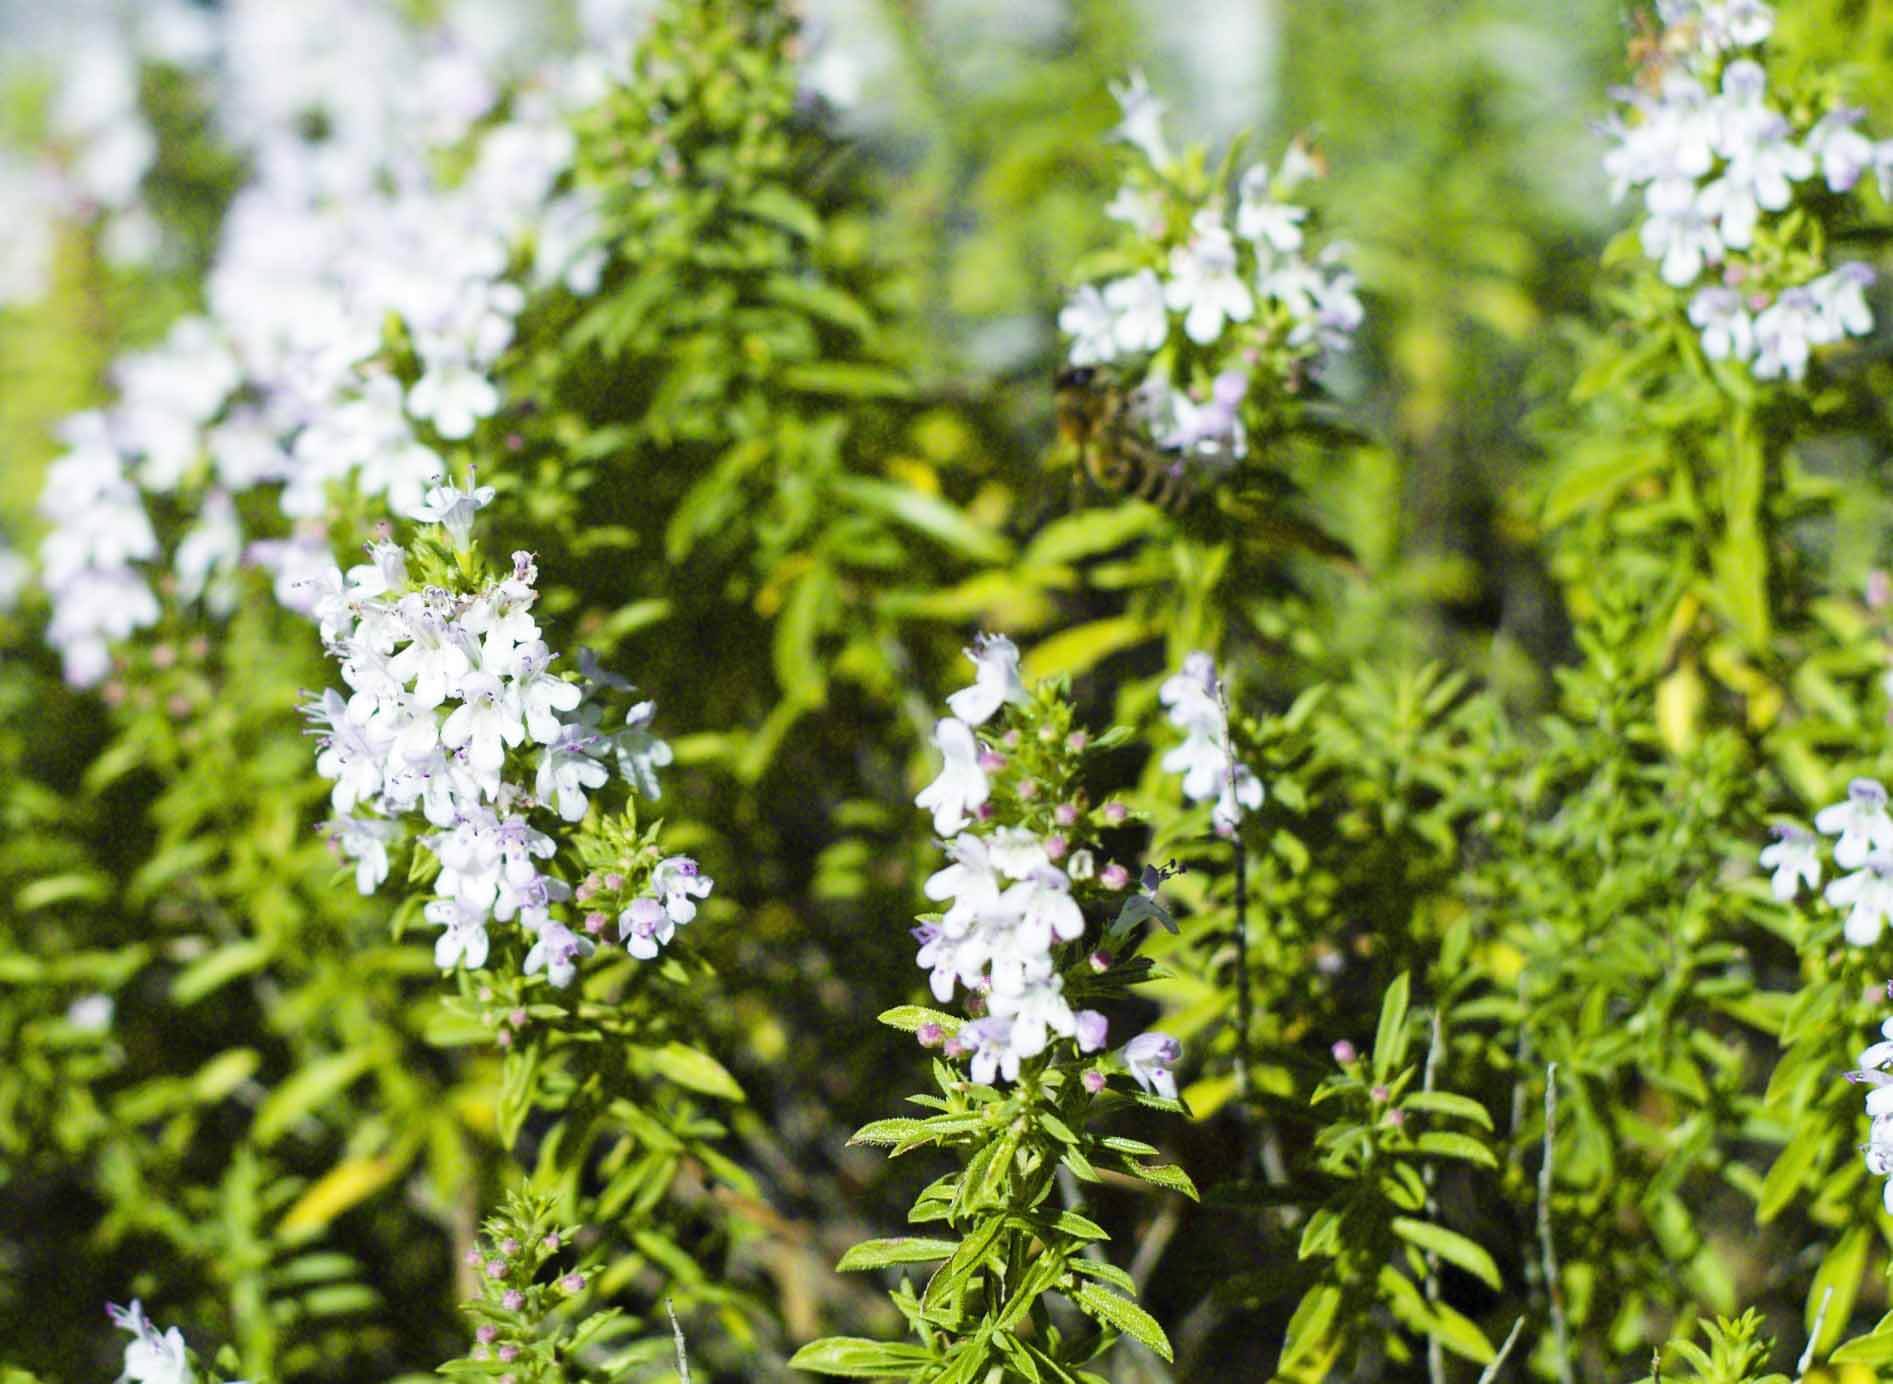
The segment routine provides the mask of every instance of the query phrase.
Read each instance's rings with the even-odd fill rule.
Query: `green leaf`
[[[272,959],[273,947],[261,940],[251,939],[222,946],[179,972],[172,982],[171,999],[179,1007],[189,1006],[240,976],[263,968]]]
[[[827,565],[818,561],[811,565],[793,585],[774,623],[773,662],[778,683],[788,698],[805,707],[820,707],[826,702],[827,682],[824,660],[818,654],[818,639],[824,622],[834,614],[836,599],[834,575]]]
[[[1812,1333],[1817,1316],[1822,1316],[1823,1324],[1820,1340],[1814,1343],[1817,1352],[1823,1343],[1836,1340],[1845,1329],[1867,1269],[1868,1255],[1873,1236],[1872,1226],[1860,1223],[1848,1229],[1824,1256],[1811,1284],[1804,1314],[1804,1330]],[[1824,1316],[1822,1310],[1823,1298],[1827,1298]]]
[[[269,1095],[259,1107],[251,1129],[252,1140],[260,1146],[270,1145],[293,1124],[342,1092],[365,1072],[379,1056],[373,1048],[357,1048],[318,1060],[298,1071]]]
[[[838,478],[831,485],[840,498],[861,509],[916,530],[953,551],[973,560],[997,564],[1010,561],[1013,547],[1000,533],[975,521],[946,500],[901,485],[857,476]]]
[[[1889,1313],[1879,1322],[1871,1333],[1854,1339],[1835,1349],[1828,1357],[1829,1364],[1857,1364],[1873,1366],[1893,1363],[1893,1313]]]
[[[1022,672],[1028,682],[1066,674],[1077,675],[1088,671],[1105,658],[1144,641],[1153,631],[1144,619],[1132,616],[1118,616],[1076,625],[1038,643],[1022,661]]]
[[[1174,1352],[1167,1337],[1155,1319],[1135,1302],[1094,1284],[1086,1284],[1076,1290],[1073,1299],[1084,1311],[1106,1325],[1143,1343],[1167,1362],[1174,1362]]]
[[[1557,527],[1578,513],[1609,500],[1631,482],[1665,464],[1667,458],[1662,451],[1650,448],[1626,452],[1614,452],[1598,460],[1566,469],[1552,486],[1544,502],[1543,521],[1547,528]]]
[[[1175,1165],[1140,1163],[1133,1159],[1126,1159],[1123,1164],[1125,1171],[1140,1179],[1157,1186],[1184,1194],[1193,1200],[1201,1200],[1198,1191],[1193,1181],[1183,1169]]]
[[[1277,1370],[1278,1376],[1287,1374],[1290,1368],[1306,1359],[1318,1358],[1328,1347],[1328,1334],[1342,1302],[1342,1290],[1333,1282],[1319,1282],[1304,1295],[1289,1322]]]
[[[784,367],[781,374],[782,383],[789,388],[819,394],[854,399],[906,399],[914,394],[914,382],[904,373],[893,368],[843,362],[811,362]]]
[[[1757,1224],[1767,1224],[1794,1200],[1824,1146],[1818,1130],[1809,1129],[1795,1134],[1777,1156],[1764,1180],[1756,1211]]]
[[[820,240],[823,222],[814,207],[778,183],[770,182],[762,185],[736,205],[738,211],[781,227],[809,241]]]
[[[832,1337],[815,1341],[801,1348],[789,1362],[789,1367],[826,1375],[859,1378],[911,1378],[933,1361],[926,1349],[912,1345],[881,1342],[864,1338]]]
[[[958,1241],[913,1237],[896,1237],[867,1240],[850,1248],[837,1264],[837,1270],[844,1272],[878,1269],[889,1265],[928,1262],[948,1258],[958,1247]]]
[[[656,1073],[677,1084],[719,1099],[740,1103],[747,1100],[743,1090],[727,1070],[714,1058],[675,1040],[660,1048],[639,1050]]]
[[[1482,1330],[1473,1322],[1445,1302],[1434,1302],[1429,1305],[1434,1323],[1429,1334],[1437,1337],[1446,1348],[1463,1357],[1481,1365],[1489,1364],[1495,1358],[1496,1350]]]
[[[903,1032],[912,1034],[928,1023],[936,1024],[949,1036],[956,1032],[964,1020],[945,1012],[916,1005],[902,1005],[883,1011],[877,1018],[879,1022]]]
[[[1440,1226],[1408,1217],[1396,1216],[1391,1220],[1391,1228],[1400,1238],[1453,1264],[1478,1278],[1496,1291],[1501,1291],[1502,1282],[1496,1265],[1487,1251],[1469,1238]]]
[[[1019,564],[1024,567],[1063,565],[1080,558],[1111,550],[1145,534],[1165,521],[1161,511],[1147,505],[1124,505],[1083,511],[1056,519],[1041,529],[1022,555]]]
[[[1373,1070],[1377,1081],[1385,1081],[1391,1072],[1405,1059],[1408,1043],[1406,1024],[1410,985],[1409,975],[1403,972],[1386,990],[1378,1022],[1373,1055]]]
[[[1469,1135],[1447,1131],[1427,1131],[1418,1136],[1416,1147],[1420,1153],[1455,1158],[1491,1168],[1498,1167],[1497,1161],[1490,1149],[1481,1141]]]
[[[1480,1102],[1456,1093],[1440,1091],[1418,1091],[1403,1097],[1400,1103],[1403,1109],[1468,1119],[1489,1131],[1494,1128],[1490,1115]]]

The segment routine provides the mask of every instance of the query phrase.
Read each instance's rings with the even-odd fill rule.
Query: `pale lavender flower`
[[[1145,1091],[1151,1090],[1168,1099],[1176,1099],[1177,1091],[1173,1069],[1182,1056],[1182,1046],[1175,1037],[1153,1030],[1133,1038],[1119,1052],[1130,1074]]]
[[[1893,816],[1889,816],[1886,790],[1878,781],[1856,777],[1850,782],[1846,799],[1822,809],[1815,817],[1815,828],[1822,833],[1839,837],[1834,849],[1835,863],[1842,869],[1852,870],[1862,866],[1873,852],[1893,852]]]
[[[1030,700],[1021,679],[1019,649],[1007,636],[980,634],[973,647],[963,651],[976,668],[974,685],[954,693],[946,699],[953,715],[973,727],[982,724],[1005,704],[1025,705]]]
[[[533,974],[542,969],[546,971],[548,981],[557,988],[564,988],[575,978],[577,961],[593,954],[597,947],[589,939],[578,936],[562,924],[549,922],[541,928],[534,945],[528,953],[523,968],[525,974]]]
[[[1762,867],[1773,871],[1771,886],[1776,899],[1786,902],[1794,898],[1802,881],[1812,890],[1820,887],[1822,871],[1815,837],[1795,826],[1777,825],[1772,830],[1776,838],[1775,842],[1761,850],[1759,862]]]
[[[956,835],[989,796],[990,786],[986,773],[980,766],[977,742],[970,727],[956,718],[943,718],[936,725],[932,742],[943,755],[943,766],[939,776],[915,797],[916,806],[932,811],[935,831],[943,838]]]

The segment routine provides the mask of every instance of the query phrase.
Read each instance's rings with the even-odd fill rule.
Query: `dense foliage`
[[[1215,20],[1160,6],[739,0],[102,0],[0,20],[0,1001],[0,1380],[752,1380],[835,1377],[952,1381],[1864,1379],[1893,1364],[1893,964],[1893,746],[1887,303],[1875,279],[1893,224],[1893,16],[1840,0],[1223,6]]]

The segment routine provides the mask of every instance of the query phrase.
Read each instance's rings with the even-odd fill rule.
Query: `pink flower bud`
[[[483,1324],[476,1331],[476,1339],[483,1344],[491,1343],[497,1337],[497,1328],[489,1324]]]
[[[498,1359],[503,1363],[509,1363],[516,1359],[518,1354],[518,1348],[510,1343],[500,1347],[497,1353]]]
[[[605,874],[603,883],[606,889],[613,891],[622,890],[625,886],[625,878],[621,873],[615,872]]]
[[[583,1290],[585,1286],[585,1280],[582,1274],[573,1272],[559,1280],[561,1289],[569,1294],[575,1294]]]
[[[503,1259],[496,1258],[486,1262],[485,1273],[488,1278],[497,1280],[505,1276],[507,1265]]]
[[[500,1244],[500,1253],[509,1258],[518,1254],[520,1247],[519,1241],[515,1238],[509,1237]]]
[[[1069,844],[1063,835],[1055,834],[1045,839],[1043,845],[1047,858],[1055,862],[1064,858],[1069,851]]]
[[[1108,950],[1098,949],[1090,954],[1088,961],[1090,968],[1096,973],[1101,974],[1109,970],[1114,963],[1114,957]]]
[[[945,1039],[944,1029],[938,1023],[929,1021],[922,1024],[916,1032],[916,1039],[922,1047],[931,1049],[940,1045]]]
[[[1019,783],[1016,791],[1019,798],[1023,801],[1031,801],[1037,799],[1042,787],[1036,779],[1025,779]]]
[[[177,663],[177,654],[175,648],[167,642],[160,642],[151,648],[150,657],[153,667],[160,669],[168,669]]]
[[[557,1251],[561,1246],[561,1237],[555,1232],[546,1234],[542,1242],[543,1247],[548,1253]]]
[[[479,1268],[483,1262],[483,1256],[477,1248],[468,1248],[463,1257],[463,1262],[470,1267]]]
[[[942,1049],[945,1056],[956,1060],[964,1057],[972,1050],[956,1035],[946,1039]]]
[[[1333,1058],[1338,1064],[1345,1065],[1350,1064],[1357,1060],[1358,1054],[1351,1042],[1344,1039],[1336,1041],[1332,1046],[1331,1051]]]
[[[1067,737],[1065,742],[1066,748],[1069,752],[1075,754],[1080,753],[1088,746],[1088,737],[1084,731],[1078,730],[1070,733]]]
[[[509,1029],[501,1028],[496,1035],[496,1044],[502,1048],[509,1048],[513,1041],[513,1032]]]
[[[1102,886],[1112,890],[1122,890],[1128,886],[1131,878],[1128,871],[1120,864],[1113,862],[1099,872],[1099,881]]]
[[[1102,814],[1106,821],[1114,825],[1123,823],[1127,819],[1129,814],[1127,806],[1122,801],[1113,801],[1105,804],[1102,809]]]
[[[1083,1072],[1080,1079],[1086,1091],[1093,1095],[1099,1094],[1107,1084],[1107,1079],[1104,1073],[1098,1069],[1092,1068]]]
[[[522,1008],[515,1008],[508,1014],[508,1022],[515,1028],[523,1028],[528,1021],[528,1013]]]
[[[598,891],[599,883],[596,876],[589,876],[578,885],[574,891],[574,897],[577,902],[586,902]]]
[[[518,1311],[524,1306],[524,1295],[518,1289],[509,1289],[502,1297],[501,1301],[504,1308],[510,1311]]]
[[[603,931],[608,921],[607,914],[594,910],[586,914],[583,925],[586,932],[593,935],[598,935]]]
[[[987,773],[996,773],[1004,769],[1008,761],[1005,756],[991,749],[982,749],[978,758],[979,767]]]
[[[1370,1091],[1370,1098],[1376,1103],[1384,1103],[1390,1099],[1390,1092],[1388,1087],[1383,1084],[1376,1084]]]
[[[1406,1119],[1405,1112],[1400,1109],[1396,1108],[1388,1110],[1385,1121],[1391,1126],[1397,1128],[1403,1127]]]
[[[1054,809],[1053,814],[1054,823],[1062,827],[1069,827],[1076,823],[1079,814],[1077,809],[1074,805],[1067,803],[1057,805]]]

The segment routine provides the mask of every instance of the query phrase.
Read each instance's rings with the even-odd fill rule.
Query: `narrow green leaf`
[[[913,1237],[894,1237],[868,1240],[854,1246],[846,1252],[836,1266],[838,1271],[847,1272],[878,1269],[889,1265],[928,1262],[948,1258],[958,1247],[959,1241]]]
[[[1498,1167],[1496,1158],[1486,1144],[1473,1136],[1449,1131],[1426,1131],[1418,1136],[1416,1143],[1419,1153],[1456,1158],[1490,1168]]]
[[[1443,1227],[1409,1217],[1397,1216],[1392,1219],[1391,1226],[1397,1236],[1422,1249],[1433,1253],[1478,1278],[1496,1291],[1501,1290],[1502,1281],[1495,1263],[1484,1248],[1466,1237]]]
[[[1086,1284],[1076,1290],[1074,1300],[1087,1313],[1106,1325],[1143,1343],[1167,1362],[1174,1362],[1174,1353],[1168,1338],[1154,1317],[1130,1299],[1093,1284]]]
[[[1373,1069],[1376,1079],[1382,1081],[1404,1060],[1407,1048],[1406,1020],[1408,1007],[1410,983],[1408,974],[1403,972],[1388,988],[1385,994],[1377,1028],[1373,1057]]]
[[[268,1146],[293,1124],[342,1092],[367,1070],[378,1055],[370,1048],[357,1048],[321,1059],[298,1071],[270,1094],[258,1108],[251,1130],[252,1139],[259,1145]]]
[[[222,946],[179,972],[172,982],[172,1002],[181,1007],[193,1004],[239,976],[261,969],[271,960],[273,948],[261,940],[251,939]]]
[[[745,1093],[728,1071],[713,1057],[675,1040],[660,1048],[639,1050],[656,1073],[678,1084],[719,1099],[740,1103],[746,1100]]]
[[[875,1379],[915,1377],[933,1359],[924,1348],[907,1344],[885,1343],[865,1338],[831,1337],[812,1342],[800,1349],[789,1362],[789,1367],[832,1376]]]
[[[1471,1120],[1490,1132],[1494,1127],[1490,1114],[1480,1102],[1459,1094],[1441,1091],[1417,1091],[1404,1096],[1400,1103],[1404,1109]]]

